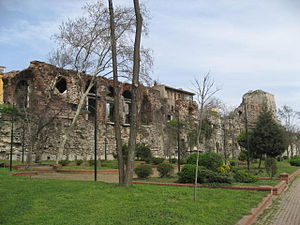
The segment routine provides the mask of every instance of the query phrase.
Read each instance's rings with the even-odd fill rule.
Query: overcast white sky
[[[278,107],[287,104],[300,112],[300,48],[300,0],[294,0],[169,0],[140,0],[148,6],[151,16],[149,37],[143,39],[144,45],[154,50],[154,65],[152,77],[165,84],[189,90],[193,79],[200,78],[209,71],[217,84],[223,88],[217,96],[229,105],[236,106],[240,104],[242,95],[249,90],[262,89],[275,95]],[[47,53],[56,46],[50,39],[51,35],[58,31],[59,24],[68,18],[73,18],[81,14],[81,7],[87,0],[0,0],[0,64],[7,67],[6,71],[25,69],[32,60],[46,61]],[[132,0],[114,0],[115,4],[132,4]]]

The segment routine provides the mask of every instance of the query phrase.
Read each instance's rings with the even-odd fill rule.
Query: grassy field
[[[192,199],[193,188],[140,185],[136,185],[128,189],[119,187],[114,184],[74,181],[38,179],[32,179],[24,177],[20,177],[8,176],[8,169],[0,169],[0,194],[1,198],[0,217],[0,224],[77,224],[98,224],[102,225],[129,224],[127,225],[154,224],[180,224],[227,225],[234,224],[244,215],[249,214],[251,208],[255,207],[267,193],[261,192],[217,189],[198,189],[198,200],[194,202]]]
[[[278,177],[280,173],[286,173],[290,174],[294,172],[298,169],[300,168],[300,167],[292,166],[290,164],[288,161],[289,160],[287,160],[283,161],[277,162],[277,165],[278,169],[276,175],[275,173],[275,177]],[[258,165],[257,163],[250,165],[250,170],[252,171],[256,171],[260,170],[263,172],[258,175],[261,177],[268,177],[268,175],[265,170],[264,166],[264,162],[263,164],[262,162],[261,169],[257,169]],[[247,169],[247,165],[239,165],[238,168],[245,169]]]

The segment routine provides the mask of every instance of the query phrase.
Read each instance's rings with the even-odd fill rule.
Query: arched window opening
[[[114,97],[115,93],[114,88],[111,86],[110,85],[107,89],[107,96],[110,97]]]
[[[114,103],[110,102],[109,102],[107,103],[106,104],[106,121],[109,122],[114,122]]]
[[[124,95],[122,96],[126,99],[130,99],[131,101],[132,95],[131,97],[131,92],[129,90],[125,90],[122,95]]]
[[[21,108],[26,108],[28,105],[28,92],[29,86],[27,82],[28,81],[22,80],[20,81],[19,81],[16,87],[15,94],[16,105]]]
[[[65,79],[61,77],[59,77],[57,81],[55,86],[60,93],[66,93],[67,91],[67,84],[66,79]]]
[[[125,124],[130,124],[131,119],[130,121],[131,115],[131,104],[130,102],[126,102],[125,105],[125,111],[124,109],[125,117]]]
[[[152,121],[152,111],[151,104],[147,97],[145,96],[144,96],[141,107],[141,123],[145,125],[149,125]]]
[[[96,99],[94,98],[88,98],[88,104],[87,108],[89,112],[88,117],[89,120],[94,120],[96,115]]]

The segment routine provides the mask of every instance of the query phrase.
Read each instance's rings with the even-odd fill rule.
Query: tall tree
[[[285,131],[283,127],[274,120],[272,112],[267,109],[267,107],[264,107],[258,117],[256,125],[250,138],[250,149],[252,153],[260,155],[266,154],[269,157],[275,157],[280,155],[288,148],[288,144]]]
[[[119,179],[119,185],[123,185],[125,181],[125,174],[124,161],[122,149],[121,128],[120,106],[120,89],[118,77],[117,50],[116,46],[115,25],[115,21],[113,4],[112,0],[108,0],[109,5],[110,23],[110,33],[111,43],[112,59],[113,71],[114,89],[115,93],[114,98],[114,117],[115,127],[114,125],[115,132],[115,136],[117,153],[118,157]]]
[[[134,157],[135,153],[136,143],[138,124],[138,102],[140,101],[139,96],[139,89],[140,85],[139,81],[140,71],[140,64],[141,58],[140,54],[141,48],[141,44],[142,28],[143,20],[140,9],[139,0],[133,0],[136,20],[136,26],[134,46],[133,66],[132,87],[132,99],[131,110],[130,133],[128,145],[128,154],[126,171],[125,182],[125,186],[131,186],[133,177]]]

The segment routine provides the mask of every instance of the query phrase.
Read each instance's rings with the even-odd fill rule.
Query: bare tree
[[[195,177],[194,196],[194,200],[196,200],[196,191],[198,179],[198,165],[200,149],[200,138],[202,130],[203,122],[208,111],[208,110],[213,103],[214,101],[213,96],[221,89],[217,87],[216,88],[214,80],[211,78],[209,73],[207,73],[203,78],[202,80],[195,79],[193,84],[194,88],[194,90],[193,90],[196,94],[196,100],[198,104],[199,109],[198,110],[198,114],[197,121],[198,125],[197,130],[197,140],[196,138],[197,151],[196,170]]]
[[[103,1],[100,0],[93,4],[86,4],[84,7],[85,15],[76,19],[65,22],[60,26],[60,32],[53,37],[58,43],[59,49],[63,49],[62,54],[65,54],[60,57],[54,54],[52,60],[61,58],[69,60],[59,60],[67,63],[59,63],[78,72],[77,77],[79,81],[79,91],[78,102],[76,112],[71,121],[70,125],[64,130],[58,151],[57,161],[62,158],[65,145],[68,138],[73,129],[76,124],[81,111],[86,101],[89,92],[94,85],[97,76],[108,77],[112,73],[113,59],[112,53],[111,22],[109,9],[104,5]],[[133,8],[127,7],[117,7],[114,11],[114,39],[116,46],[116,55],[118,60],[113,61],[117,65],[118,74],[114,75],[120,77],[131,80],[133,60],[132,56],[133,52],[131,35],[135,26],[135,16]],[[148,76],[149,69],[152,65],[152,60],[149,49],[142,49],[143,57],[144,60],[142,64],[144,69],[141,77]],[[85,73],[91,74],[91,79],[87,88],[84,79]]]
[[[131,186],[133,177],[134,157],[135,152],[137,135],[138,125],[138,102],[140,101],[139,96],[139,89],[140,85],[139,81],[140,71],[140,64],[141,58],[140,54],[141,48],[141,44],[142,28],[143,20],[140,9],[139,0],[133,0],[135,12],[136,22],[136,26],[134,46],[133,68],[132,87],[132,99],[131,110],[130,133],[128,145],[128,152],[126,172],[125,179],[125,186]]]
[[[115,34],[115,22],[113,4],[112,0],[108,0],[109,5],[110,21],[110,29],[111,33],[110,38],[111,38],[112,54],[113,76],[114,84],[114,88],[115,92],[114,99],[115,104],[114,109],[114,115],[115,127],[114,125],[115,132],[115,136],[117,153],[118,157],[119,179],[119,184],[122,185],[124,184],[125,176],[124,160],[123,156],[122,147],[121,130],[120,109],[120,90],[118,78],[117,59],[116,39]]]
[[[290,150],[291,151],[287,150],[288,157],[289,157],[293,156],[294,152],[294,148],[296,137],[295,132],[296,134],[296,120],[300,118],[300,112],[295,111],[290,107],[286,105],[285,105],[280,109],[278,111],[279,116],[283,122],[287,132]]]
[[[223,152],[225,160],[225,163],[227,163],[227,160],[230,155],[234,158],[235,156],[236,139],[234,127],[233,122],[234,117],[233,113],[233,109],[229,107],[224,103],[222,103],[220,109],[221,107],[221,123],[223,134]],[[229,151],[230,149],[231,151],[231,152]]]

